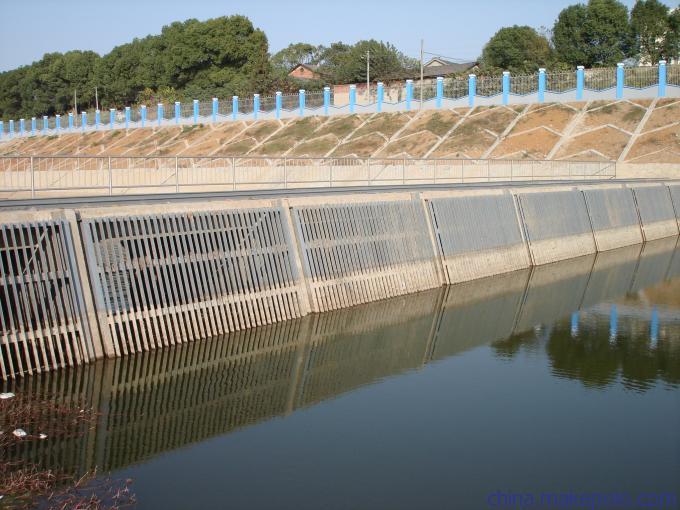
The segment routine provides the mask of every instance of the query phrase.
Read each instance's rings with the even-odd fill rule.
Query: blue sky
[[[2,42],[0,46],[0,71],[31,63],[47,52],[77,49],[90,49],[102,54],[133,38],[159,33],[162,26],[174,21],[190,18],[206,19],[223,15],[244,14],[268,35],[271,53],[291,43],[303,41],[315,44],[327,44],[333,41],[354,42],[360,39],[371,38],[391,42],[404,52],[415,57],[419,54],[420,38],[425,39],[426,51],[458,58],[473,59],[479,55],[484,44],[499,27],[516,24],[526,24],[536,27],[551,26],[560,10],[576,0],[433,0],[429,1],[375,0],[316,1],[298,0],[115,0],[0,0],[0,18],[2,22]],[[623,0],[630,9],[636,0]]]

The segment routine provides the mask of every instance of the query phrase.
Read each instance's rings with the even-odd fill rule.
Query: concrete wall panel
[[[643,239],[638,216],[632,191],[626,188],[612,188],[608,189],[584,189],[583,192],[585,197],[598,251],[604,251],[631,245],[642,243]]]
[[[576,190],[551,192],[520,193],[518,197],[533,263],[539,265],[589,254],[597,252],[584,197],[580,191]]]
[[[294,206],[292,211],[303,262],[304,273],[311,291],[312,311],[325,311],[377,300],[436,287],[440,285],[433,248],[424,211],[419,200],[395,200],[382,202],[355,202],[343,204],[307,205]]]
[[[468,196],[459,196],[431,199],[429,208],[442,257],[448,283],[455,283],[517,270],[529,267],[530,263],[529,256],[522,234],[513,197],[507,193],[503,194]]]
[[[679,235],[678,223],[668,187],[664,185],[652,185],[648,186],[637,186],[632,188],[636,199],[645,241],[649,241],[666,237],[675,236]]]

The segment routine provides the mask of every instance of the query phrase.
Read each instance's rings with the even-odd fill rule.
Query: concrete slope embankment
[[[181,156],[347,157],[351,156],[385,158],[466,158],[617,161],[633,165],[662,164],[673,165],[677,173],[680,167],[680,98],[662,98],[657,100],[629,99],[583,102],[496,106],[332,116],[314,116],[277,120],[242,120],[193,125],[104,130],[86,133],[74,132],[51,136],[4,138],[0,145],[0,155]]]

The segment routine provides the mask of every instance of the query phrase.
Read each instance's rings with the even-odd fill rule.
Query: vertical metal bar
[[[235,157],[233,157],[231,158],[232,164],[232,173],[233,189],[235,192],[236,188],[236,172]]]

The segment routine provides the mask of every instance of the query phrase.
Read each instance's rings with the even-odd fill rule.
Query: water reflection
[[[578,380],[588,387],[602,387],[619,381],[627,387],[640,392],[660,382],[673,388],[680,384],[680,257],[675,238],[574,260],[362,306],[307,317],[204,341],[107,361],[58,373],[47,373],[15,382],[13,389],[62,399],[85,398],[101,412],[100,424],[84,438],[67,443],[47,442],[24,454],[40,463],[80,472],[96,466],[107,471],[121,468],[172,450],[303,408],[372,383],[491,343],[495,355],[511,360],[521,352],[546,352],[554,376]],[[612,305],[616,306],[615,334],[612,338]]]

